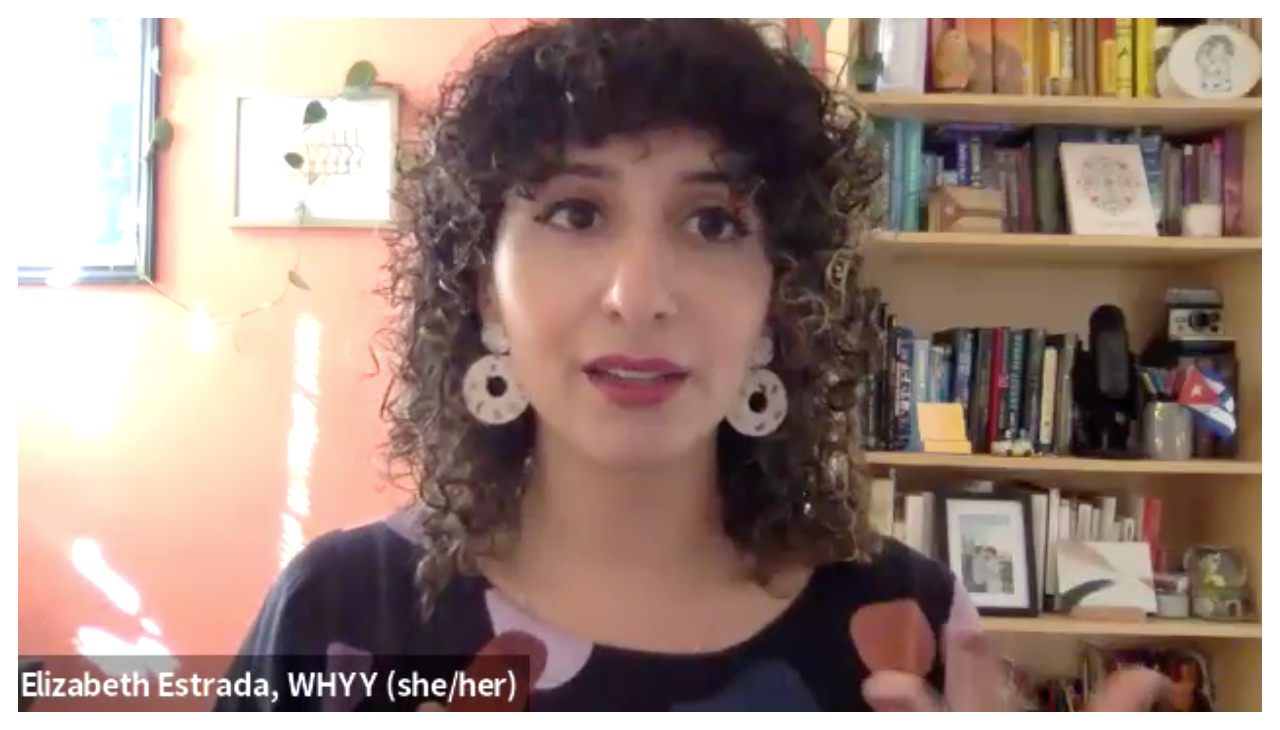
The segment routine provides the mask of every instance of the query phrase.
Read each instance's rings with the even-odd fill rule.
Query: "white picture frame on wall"
[[[390,225],[393,215],[392,191],[396,183],[399,128],[399,96],[393,89],[375,88],[356,96],[238,96],[235,105],[235,154],[232,226],[251,228],[375,228]],[[323,121],[309,125],[302,124],[308,103],[319,101],[328,113]],[[294,169],[286,158],[291,152],[301,156],[301,169]]]

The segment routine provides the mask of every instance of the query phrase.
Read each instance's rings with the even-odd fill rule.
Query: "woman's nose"
[[[609,285],[603,304],[610,315],[632,324],[640,324],[651,321],[668,319],[676,314],[678,309],[675,282],[676,275],[674,257],[670,245],[662,241],[653,233],[638,233],[631,240],[619,242]]]

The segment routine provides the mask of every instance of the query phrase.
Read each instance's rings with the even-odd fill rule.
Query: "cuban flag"
[[[1179,403],[1187,407],[1192,411],[1197,422],[1220,438],[1228,438],[1236,432],[1236,425],[1234,396],[1226,386],[1223,378],[1212,369],[1200,369],[1190,366],[1181,371],[1180,385],[1177,389]]]

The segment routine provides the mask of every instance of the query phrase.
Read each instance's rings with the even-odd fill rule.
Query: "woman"
[[[403,184],[410,223],[392,248],[387,292],[400,318],[388,332],[396,358],[387,401],[392,462],[417,491],[416,507],[380,523],[319,537],[285,570],[267,598],[235,668],[283,682],[283,655],[326,654],[344,667],[370,667],[373,656],[518,651],[532,656],[532,709],[687,710],[934,709],[942,695],[953,709],[1004,709],[1007,702],[997,660],[978,632],[976,612],[949,571],[868,529],[853,394],[872,350],[850,241],[871,221],[880,161],[864,118],[785,54],[769,49],[752,27],[735,21],[580,19],[530,27],[489,43],[463,75],[448,82],[426,123],[422,163]],[[1160,680],[1149,674],[1124,675],[1102,700],[1108,708],[1145,708]],[[352,708],[363,694],[342,701],[278,700],[277,705]],[[420,709],[441,709],[447,702],[418,697]]]

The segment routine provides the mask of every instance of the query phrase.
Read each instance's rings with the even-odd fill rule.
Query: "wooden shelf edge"
[[[955,122],[1004,123],[1018,125],[1043,124],[1081,124],[1124,127],[1137,126],[1159,126],[1177,130],[1203,129],[1231,124],[1242,124],[1261,119],[1262,99],[1257,97],[1223,100],[1173,99],[1126,99],[1105,97],[1013,95],[954,93],[861,93],[856,96],[857,103],[873,116],[892,118],[910,118],[932,123]]]
[[[1201,475],[1256,476],[1262,475],[1262,462],[1220,459],[1201,459],[1184,461],[1130,460],[1114,460],[1051,456],[1031,457],[1006,457],[976,454],[971,455],[935,454],[916,452],[865,452],[869,465],[909,469],[939,469],[981,471],[1038,472],[1071,472],[1101,474]]]
[[[860,92],[855,97],[859,104],[867,108],[907,106],[934,107],[967,107],[1023,109],[1082,109],[1094,112],[1116,109],[1131,111],[1153,110],[1158,111],[1182,110],[1187,111],[1227,111],[1245,115],[1261,115],[1263,107],[1261,96],[1250,96],[1233,99],[1153,98],[1129,98],[1071,95],[1061,96],[1012,94],[944,93]]]
[[[894,256],[980,257],[986,259],[997,257],[1012,260],[1070,260],[1082,262],[1099,261],[1110,263],[1121,261],[1176,264],[1188,261],[1208,261],[1237,256],[1262,255],[1262,239],[1254,237],[1204,238],[1016,233],[985,234],[952,232],[902,232],[881,230],[872,232],[863,243],[864,253]]]
[[[983,617],[982,622],[983,630],[993,634],[1032,634],[1106,636],[1213,638],[1251,640],[1260,640],[1262,636],[1262,624],[1250,622],[1231,623],[1203,621],[1191,619],[1153,619],[1140,623],[1112,622],[1076,619],[1060,616],[1042,616],[1030,618]]]

